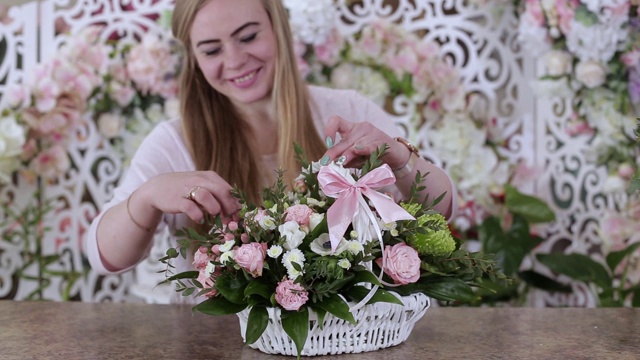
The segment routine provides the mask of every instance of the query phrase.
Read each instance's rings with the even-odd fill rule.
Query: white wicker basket
[[[358,324],[353,325],[328,313],[326,314],[323,327],[321,330],[315,312],[310,312],[309,335],[300,355],[310,356],[349,353],[356,353],[372,351],[400,344],[408,338],[416,322],[420,320],[430,306],[429,298],[423,294],[419,293],[403,297],[398,296],[406,306],[381,302],[367,305],[352,312]],[[269,354],[278,354],[296,356],[297,352],[294,344],[285,332],[281,325],[279,308],[268,308],[270,320],[266,329],[259,340],[248,346]],[[239,318],[242,337],[245,338],[249,308],[237,314]]]

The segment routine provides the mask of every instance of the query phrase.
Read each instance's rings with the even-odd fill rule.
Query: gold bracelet
[[[144,226],[140,224],[136,221],[133,218],[129,208],[130,201],[132,194],[134,193],[130,194],[127,200],[126,205],[127,213],[129,218],[137,227],[146,232],[152,232],[153,230],[154,229],[150,228]]]
[[[401,137],[396,137],[395,140],[406,146],[409,151],[411,152],[406,164],[401,167],[392,170],[397,178],[403,177],[411,173],[414,168],[419,155],[418,154],[418,149],[408,141]]]

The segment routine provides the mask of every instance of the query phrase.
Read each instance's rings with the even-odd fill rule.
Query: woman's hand
[[[150,179],[137,190],[138,196],[146,201],[152,207],[161,213],[183,213],[198,224],[204,217],[205,212],[214,215],[221,214],[224,219],[234,219],[241,208],[239,201],[231,193],[232,187],[217,174],[213,171],[196,171],[192,172],[180,172],[163,174]]]
[[[385,144],[388,146],[387,151],[381,160],[388,164],[392,169],[400,168],[406,164],[411,154],[407,147],[399,143],[385,133],[368,122],[350,122],[338,116],[332,116],[325,128],[324,133],[325,139],[329,148],[320,162],[326,164],[331,161],[341,161],[345,167],[361,167],[369,157],[377,148],[381,148]],[[336,134],[340,134],[340,141],[336,143]]]

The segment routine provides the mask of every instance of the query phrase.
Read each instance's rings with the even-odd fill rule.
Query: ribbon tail
[[[338,198],[335,202],[327,211],[327,223],[329,226],[329,234],[332,250],[332,254],[336,250],[340,242],[348,227],[351,223],[357,206],[357,201],[353,201],[355,194],[351,194],[340,198]]]
[[[415,220],[414,217],[388,197],[376,191],[366,191],[365,194],[369,199],[373,205],[381,219],[386,223],[394,222],[400,220]]]

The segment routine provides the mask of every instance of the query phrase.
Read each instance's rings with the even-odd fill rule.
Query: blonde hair
[[[265,170],[262,165],[261,155],[251,146],[253,138],[246,130],[245,122],[235,110],[228,98],[214,90],[208,83],[198,67],[191,45],[190,31],[197,12],[205,5],[208,0],[176,1],[172,22],[173,35],[184,44],[185,52],[183,68],[181,75],[180,92],[181,112],[185,139],[195,163],[197,170],[213,170],[233,186],[237,186],[245,192],[251,201],[259,203]],[[311,114],[307,89],[298,71],[287,13],[280,0],[255,0],[261,1],[270,19],[276,40],[277,49],[273,90],[272,96],[275,100],[275,112],[278,122],[278,165],[285,170],[284,178],[286,185],[291,186],[300,169],[300,164],[295,161],[294,142],[299,144],[305,151],[309,159],[318,159],[326,150],[323,142],[315,128]]]

